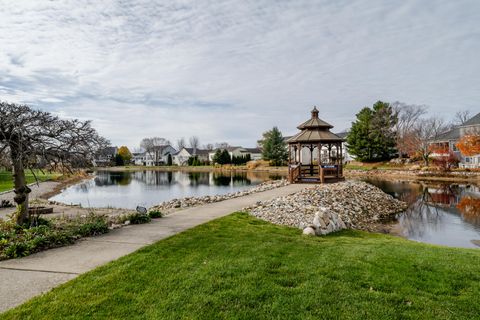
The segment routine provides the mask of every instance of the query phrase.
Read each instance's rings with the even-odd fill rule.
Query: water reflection
[[[377,186],[391,195],[408,203],[409,207],[406,211],[398,216],[398,225],[402,234],[410,239],[431,243],[463,247],[477,247],[480,236],[480,187],[470,184],[460,184],[392,181],[370,179],[366,181]]]
[[[52,200],[70,204],[79,204],[85,207],[111,207],[134,208],[138,205],[149,207],[158,203],[175,198],[231,193],[241,190],[268,180],[281,179],[281,175],[271,175],[267,173],[253,172],[181,172],[144,170],[132,172],[118,172],[98,171],[94,179],[69,187],[60,194],[52,198]]]

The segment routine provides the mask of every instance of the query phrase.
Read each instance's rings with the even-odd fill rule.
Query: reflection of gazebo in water
[[[337,181],[343,179],[342,160],[342,143],[344,140],[331,132],[330,129],[334,127],[318,118],[318,111],[315,106],[311,113],[311,119],[296,127],[302,131],[287,140],[289,149],[289,181],[293,183],[309,182],[318,183],[323,183],[327,181]]]

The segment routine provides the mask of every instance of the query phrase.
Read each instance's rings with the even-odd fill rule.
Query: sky
[[[334,133],[347,129],[360,109],[379,100],[429,105],[430,114],[450,119],[457,110],[469,110],[472,114],[480,112],[480,0],[356,1],[273,0],[157,1],[81,1],[0,0],[0,100],[26,104],[68,118],[90,119],[97,130],[114,144],[136,148],[143,137],[160,136],[175,142],[179,137],[199,136],[201,144],[227,141],[232,145],[254,146],[264,131],[277,125],[285,136],[297,133],[296,126],[310,117],[310,111],[315,104],[320,111],[320,117],[335,126]]]

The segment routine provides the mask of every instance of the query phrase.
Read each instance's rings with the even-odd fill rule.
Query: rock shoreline
[[[407,204],[395,199],[378,188],[370,184],[359,181],[347,181],[339,183],[319,185],[307,188],[294,194],[267,201],[258,202],[255,206],[244,209],[252,215],[275,224],[285,225],[302,229],[305,234],[318,235],[323,235],[344,229],[355,229],[372,231],[374,225],[393,219],[397,213],[406,210]]]
[[[240,191],[234,193],[230,193],[222,195],[215,195],[199,197],[189,197],[177,199],[173,199],[168,201],[163,202],[150,208],[149,211],[160,211],[165,214],[171,213],[172,211],[185,208],[197,206],[205,204],[213,203],[249,195],[255,193],[271,190],[276,188],[285,186],[289,184],[287,180],[282,179],[280,180],[274,180],[265,182],[258,185],[252,188]]]

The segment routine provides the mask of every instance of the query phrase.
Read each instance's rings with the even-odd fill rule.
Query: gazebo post
[[[318,155],[317,157],[318,173],[320,179],[320,177],[322,168],[321,167],[321,143],[317,143],[317,151]]]
[[[301,156],[302,148],[300,143],[297,144],[298,154],[298,162],[300,167],[299,170],[299,178],[303,177],[302,176],[302,158]]]
[[[311,143],[309,148],[311,153],[310,158],[310,175],[313,176],[313,148],[314,150],[313,143],[312,145]]]
[[[339,159],[340,163],[339,166],[340,164],[340,176],[343,177],[343,148],[341,142],[340,144],[340,155]]]

